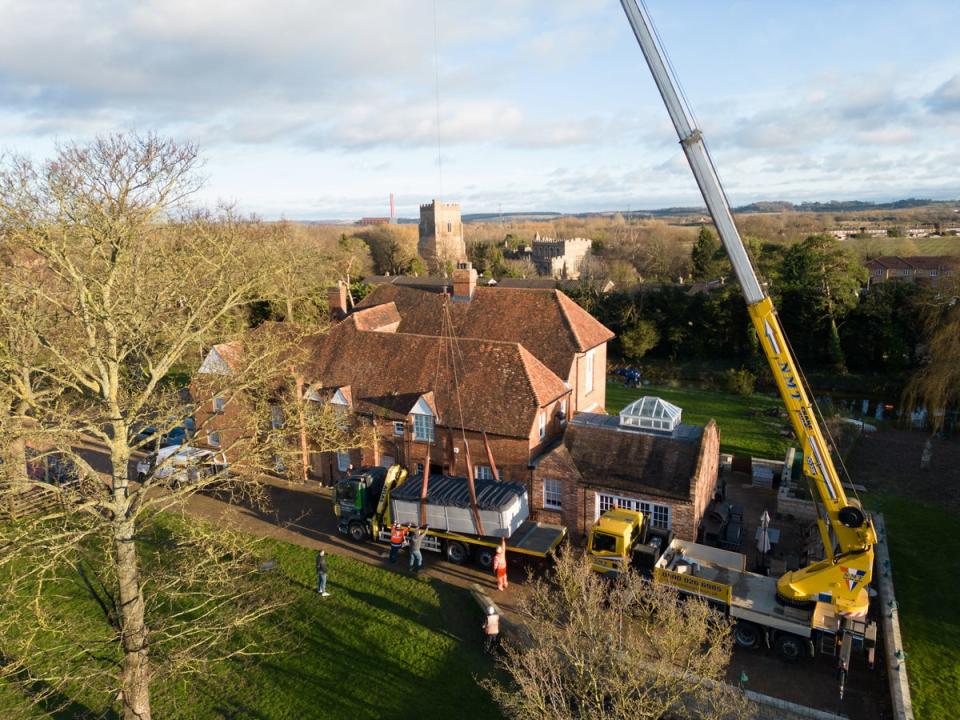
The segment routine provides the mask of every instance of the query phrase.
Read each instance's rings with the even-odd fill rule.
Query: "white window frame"
[[[476,465],[474,469],[475,473],[475,479],[479,479],[492,480],[493,478],[492,468],[487,465]]]
[[[558,510],[562,509],[562,483],[559,479],[553,478],[544,478],[543,483],[543,508]]]
[[[424,442],[435,443],[435,424],[433,416],[416,413],[412,414],[414,429],[414,440]]]
[[[349,451],[336,451],[338,471],[345,472],[348,470],[351,463]]]
[[[271,428],[275,430],[282,429],[284,424],[283,421],[283,409],[278,405],[271,405],[270,409],[271,415]]]
[[[420,474],[422,475],[424,471],[424,464],[422,463],[416,463],[415,470],[415,474]]]
[[[559,405],[560,425],[563,426],[567,423],[567,402],[566,398],[560,400]]]
[[[212,403],[214,413],[219,414],[223,413],[225,408],[225,398],[218,395],[213,398]]]
[[[401,421],[393,421],[393,435],[399,437],[403,437],[405,433],[405,423]]]
[[[220,433],[211,429],[207,434],[208,445],[216,447],[220,447],[221,444]]]
[[[643,513],[649,520],[652,526],[668,530],[672,529],[672,508],[668,505],[661,504],[635,498],[631,498],[598,492],[595,497],[595,519],[614,506],[625,509],[637,510]],[[664,524],[664,515],[667,519]]]
[[[539,414],[539,439],[542,440],[546,437],[546,411],[541,410]]]
[[[595,373],[594,350],[590,349],[585,355],[585,382],[584,387],[587,394],[594,390],[594,375]]]

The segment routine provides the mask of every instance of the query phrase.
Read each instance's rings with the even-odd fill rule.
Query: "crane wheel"
[[[862,509],[855,506],[845,506],[838,511],[838,518],[843,525],[848,528],[855,529],[863,526],[866,521],[866,516]]]
[[[776,638],[774,644],[774,649],[781,659],[789,663],[797,662],[806,656],[807,650],[805,639],[789,633],[781,633]]]

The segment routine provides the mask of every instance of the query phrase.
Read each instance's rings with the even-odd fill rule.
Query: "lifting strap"
[[[453,431],[452,427],[448,424],[446,433],[447,447],[448,471],[450,476],[456,476],[456,471],[457,463],[455,445]]]
[[[492,476],[495,481],[499,482],[500,478],[494,458],[491,446],[489,442],[488,437],[485,431],[483,431],[482,436],[489,465],[491,469]]]
[[[464,437],[464,444],[466,459],[466,464],[468,485],[471,503],[471,508],[474,518],[476,528],[479,535],[485,535],[477,503],[474,479],[474,468],[472,462],[468,441]]]
[[[420,527],[427,525],[426,516],[426,504],[430,470],[430,442],[426,443],[426,454],[424,462],[424,469],[422,481],[420,500]]]

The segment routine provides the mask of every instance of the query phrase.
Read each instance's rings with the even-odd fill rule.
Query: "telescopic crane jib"
[[[760,284],[733,219],[728,202],[704,140],[682,93],[642,0],[620,0],[678,135],[679,140],[731,263],[747,303],[749,313],[803,452],[803,471],[819,499],[817,523],[826,554],[825,559],[784,575],[778,580],[777,593],[784,602],[797,604],[832,603],[839,614],[850,617],[864,616],[868,608],[867,587],[871,581],[876,533],[873,525],[858,501],[847,498],[772,302]]]

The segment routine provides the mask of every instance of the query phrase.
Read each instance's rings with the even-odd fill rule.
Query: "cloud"
[[[947,113],[960,112],[960,74],[955,74],[926,97],[925,101],[928,108],[935,112]]]

